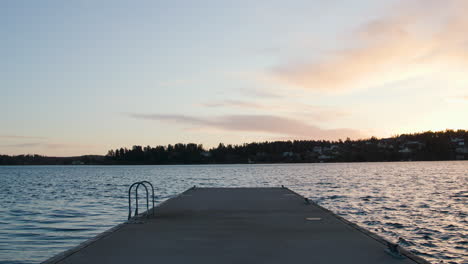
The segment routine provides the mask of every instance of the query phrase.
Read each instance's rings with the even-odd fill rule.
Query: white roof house
[[[413,151],[407,147],[405,147],[405,148],[398,151],[401,153],[410,153]]]

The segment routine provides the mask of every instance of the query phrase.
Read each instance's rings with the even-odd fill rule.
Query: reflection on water
[[[0,167],[0,263],[36,263],[42,261],[126,220],[127,214],[127,189],[129,184],[139,180],[148,180],[154,184],[158,202],[177,194],[194,185],[207,187],[212,186],[238,187],[243,186],[277,186],[284,185],[315,201],[340,215],[409,249],[434,263],[466,263],[468,248],[468,209],[466,205],[468,200],[468,162],[453,162],[373,163],[311,164],[285,165],[218,165],[196,166],[53,166]]]

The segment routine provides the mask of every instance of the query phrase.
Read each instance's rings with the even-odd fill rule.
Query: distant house
[[[461,148],[456,148],[455,151],[457,153],[464,154],[468,154],[468,147],[459,147]]]
[[[404,144],[407,148],[416,149],[421,149],[424,145],[424,144],[418,141],[408,141]]]
[[[391,144],[393,143],[387,140],[383,140],[377,144],[378,149],[379,148],[390,149],[394,149],[394,145]]]
[[[402,149],[397,152],[404,153],[410,153],[413,151],[407,147],[406,147]]]
[[[290,157],[294,156],[294,153],[292,152],[283,152],[282,155],[284,157]]]
[[[207,151],[204,151],[200,153],[201,156],[209,158],[207,157],[211,157],[211,153]]]
[[[454,143],[464,142],[464,139],[462,138],[453,138],[452,137],[451,142]]]
[[[459,148],[464,148],[465,144],[465,143],[463,138],[452,138],[451,140],[452,146],[458,149]]]
[[[322,151],[322,147],[318,146],[314,146],[316,147],[313,147],[313,152],[320,153],[321,155]]]

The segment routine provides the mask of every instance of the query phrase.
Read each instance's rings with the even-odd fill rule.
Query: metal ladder
[[[152,196],[152,204],[153,208],[152,211],[153,217],[155,212],[154,208],[155,204],[154,195],[154,188],[152,184],[150,182],[146,181],[141,181],[133,183],[129,188],[128,191],[128,198],[129,210],[128,219],[129,221],[132,217],[131,200],[131,192],[133,187],[135,190],[135,194],[136,206],[135,210],[134,217],[138,215],[138,208],[139,210],[138,203],[138,190],[140,186],[144,186],[146,193],[146,217],[149,217],[149,194],[147,185],[151,186]]]

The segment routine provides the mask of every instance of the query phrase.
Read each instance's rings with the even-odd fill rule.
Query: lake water
[[[421,162],[313,164],[235,165],[167,166],[12,166],[0,167],[0,263],[37,263],[78,244],[125,220],[128,212],[127,189],[131,183],[141,180],[148,180],[154,184],[158,203],[171,197],[195,185],[202,187],[219,186],[228,187],[279,186],[284,185],[342,216],[407,248],[434,263],[468,263],[468,161],[453,162]]]

